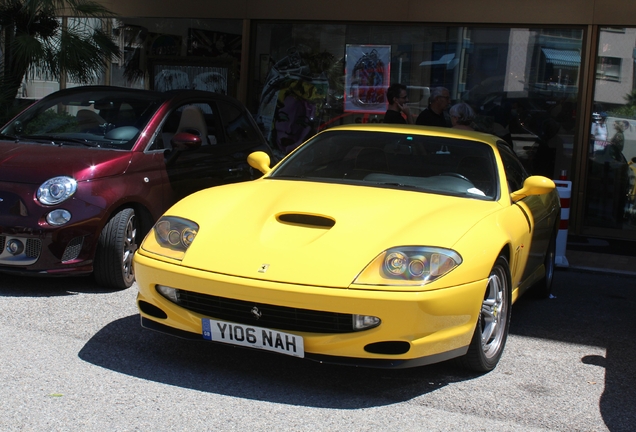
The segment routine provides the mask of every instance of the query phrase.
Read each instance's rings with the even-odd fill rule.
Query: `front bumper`
[[[92,272],[93,258],[97,239],[103,223],[105,210],[101,207],[87,202],[75,196],[58,206],[52,207],[43,206],[36,202],[32,196],[35,185],[0,182],[0,255],[0,272],[30,275],[54,275],[83,274]],[[59,207],[68,210],[73,216],[68,224],[58,227],[49,225],[46,221],[46,214]],[[18,249],[18,253],[11,253],[6,247],[11,242],[17,242],[23,250]]]
[[[135,270],[139,291],[137,299],[143,326],[174,335],[203,340],[201,318],[219,318],[204,315],[185,309],[165,298],[156,291],[155,286],[159,284],[203,294],[261,304],[342,314],[372,315],[381,318],[380,326],[367,330],[343,333],[319,333],[287,331],[303,337],[306,358],[327,362],[377,367],[409,367],[437,362],[465,354],[474,332],[487,282],[483,280],[455,287],[418,292],[404,292],[330,288],[276,283],[212,273],[184,267],[145,256],[138,252],[135,256]],[[395,343],[408,347],[400,353],[380,353],[371,348]]]
[[[0,246],[4,246],[9,242],[16,240],[28,246],[17,257],[8,252],[5,247],[0,252],[0,272],[25,275],[58,276],[87,274],[92,272],[95,242],[94,241],[95,236],[87,233],[83,230],[69,231],[70,237],[63,240],[55,240],[53,235],[49,233],[37,237],[27,234],[0,235]]]

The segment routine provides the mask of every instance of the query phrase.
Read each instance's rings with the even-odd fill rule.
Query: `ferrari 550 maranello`
[[[259,180],[211,188],[193,194],[173,205],[157,222],[136,253],[134,263],[139,287],[138,302],[142,326],[174,335],[253,348],[320,361],[374,367],[409,367],[453,359],[470,369],[485,373],[497,365],[507,340],[512,304],[529,288],[547,297],[551,290],[560,207],[554,182],[546,177],[529,176],[507,144],[496,137],[481,133],[412,126],[359,125],[334,127],[314,136],[272,169],[267,155],[258,151],[249,156],[249,164],[265,174]]]

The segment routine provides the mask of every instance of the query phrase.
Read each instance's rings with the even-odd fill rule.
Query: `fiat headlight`
[[[417,247],[410,246],[392,248],[383,252],[370,263],[356,279],[353,283],[366,285],[403,286],[414,286],[427,284],[445,275],[461,264],[462,260],[458,253],[448,249],[427,247]]]
[[[55,177],[48,180],[39,187],[36,195],[39,202],[45,205],[56,205],[71,197],[77,190],[77,181],[71,177],[61,176],[59,177]]]
[[[147,251],[180,260],[184,257],[185,253],[196,237],[199,227],[195,222],[183,218],[171,216],[162,216],[154,226],[152,231],[146,238],[143,243],[142,248]]]

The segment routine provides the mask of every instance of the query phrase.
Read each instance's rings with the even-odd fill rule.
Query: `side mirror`
[[[511,198],[514,203],[528,196],[547,194],[556,188],[556,186],[554,182],[546,177],[542,176],[530,176],[525,180],[522,188],[511,193]]]
[[[167,166],[173,163],[183,151],[199,148],[202,144],[202,140],[200,136],[185,132],[181,132],[174,135],[170,141],[172,148],[164,151],[164,159]]]
[[[271,170],[270,165],[270,158],[268,154],[261,151],[250,153],[247,159],[248,164],[252,167],[258,170],[264,174],[268,174]]]
[[[185,132],[181,132],[174,135],[171,140],[171,144],[174,148],[172,149],[181,150],[195,149],[201,146],[202,140],[200,136]]]

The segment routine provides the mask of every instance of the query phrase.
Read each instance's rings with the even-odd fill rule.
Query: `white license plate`
[[[208,319],[203,318],[202,321],[202,330],[203,338],[212,341],[248,347],[275,352],[287,355],[304,358],[304,344],[301,336],[260,327],[246,325]]]

